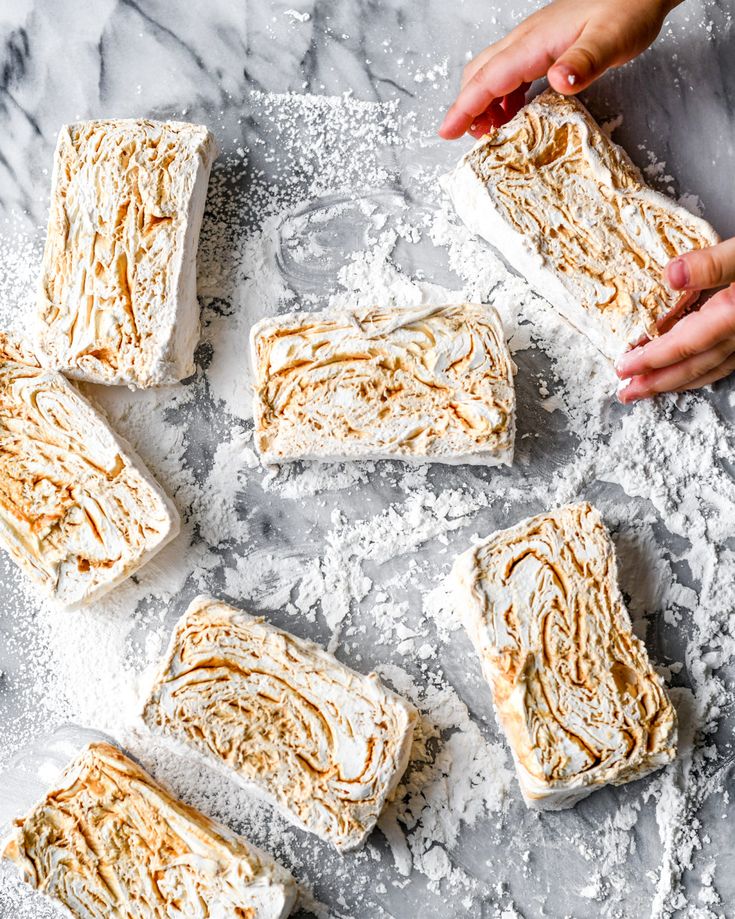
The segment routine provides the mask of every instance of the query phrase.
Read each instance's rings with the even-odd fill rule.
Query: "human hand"
[[[556,0],[523,21],[504,38],[482,51],[464,69],[461,90],[439,129],[439,134],[446,139],[456,139],[468,131],[479,138],[492,127],[501,125],[511,119],[525,103],[525,94],[532,81],[547,75],[551,86],[562,94],[575,94],[588,86],[608,69],[628,62],[648,47],[658,35],[666,15],[682,0]]]
[[[697,291],[729,284],[727,288],[716,293],[698,310],[684,317],[663,335],[622,355],[615,365],[620,379],[631,381],[619,391],[619,400],[626,404],[664,392],[678,392],[703,387],[725,377],[735,370],[735,261],[735,237],[712,247],[694,251],[673,260],[667,265],[664,276],[666,282],[672,289]]]

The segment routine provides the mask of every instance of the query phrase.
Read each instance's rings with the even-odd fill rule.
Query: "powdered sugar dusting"
[[[197,375],[183,385],[141,393],[86,387],[173,497],[184,517],[183,534],[146,568],[91,610],[61,618],[23,589],[10,565],[0,567],[3,585],[17,597],[22,634],[14,633],[8,652],[23,655],[29,671],[12,670],[6,681],[22,706],[10,727],[12,748],[66,719],[107,729],[185,799],[248,835],[296,872],[317,915],[404,915],[407,902],[414,914],[463,916],[579,913],[667,916],[692,904],[684,873],[704,863],[697,909],[717,909],[717,874],[708,866],[718,851],[714,828],[730,803],[726,799],[734,642],[729,619],[735,599],[732,521],[735,517],[731,407],[701,395],[670,397],[624,410],[615,399],[616,377],[585,339],[563,324],[491,248],[461,227],[438,192],[436,150],[399,106],[311,96],[254,94],[249,152],[222,157],[213,174],[198,265],[204,324]],[[454,557],[476,538],[548,506],[582,497],[596,502],[613,530],[633,619],[674,690],[685,740],[682,757],[666,772],[621,790],[605,790],[565,815],[532,815],[520,802],[507,749],[496,726],[476,659],[458,622],[444,580]],[[204,589],[222,595],[292,631],[315,638],[363,673],[373,669],[420,708],[422,717],[409,770],[365,851],[341,860],[208,770],[167,752],[137,729],[133,716],[141,673],[157,658],[188,599]],[[396,462],[262,468],[252,446],[247,335],[255,320],[285,310],[344,304],[456,302],[491,301],[500,312],[518,368],[518,460],[512,469],[408,467]],[[31,303],[37,237],[2,243],[9,255],[0,274],[0,302]],[[443,74],[423,68],[420,79],[432,82]],[[294,30],[309,24],[292,15]]]

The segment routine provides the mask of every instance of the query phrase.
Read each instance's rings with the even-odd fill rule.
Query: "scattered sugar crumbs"
[[[451,897],[453,915],[519,917],[523,897],[542,915],[558,915],[558,889],[543,878],[550,865],[564,880],[564,902],[593,903],[601,916],[618,916],[634,896],[653,917],[665,917],[694,903],[700,917],[718,916],[715,825],[730,803],[725,797],[735,641],[729,624],[735,599],[735,559],[730,542],[734,512],[732,406],[715,405],[708,395],[683,395],[623,409],[614,400],[614,378],[583,338],[561,326],[549,308],[482,242],[465,231],[439,196],[428,144],[414,118],[397,107],[350,98],[255,94],[242,150],[222,156],[213,173],[198,263],[204,329],[197,374],[182,386],[141,393],[86,387],[118,430],[131,441],[184,513],[183,535],[137,575],[88,611],[62,618],[27,592],[9,565],[2,566],[3,587],[18,598],[20,628],[6,651],[27,661],[0,686],[19,700],[20,712],[10,726],[10,748],[66,719],[109,730],[176,793],[269,850],[295,873],[303,887],[303,903],[317,915],[351,917],[356,906],[373,917],[399,915],[404,908],[439,915]],[[510,758],[491,714],[489,695],[469,645],[456,622],[444,580],[455,555],[478,537],[549,505],[584,497],[595,501],[611,527],[621,556],[621,578],[637,629],[653,642],[653,654],[672,683],[682,722],[682,754],[670,769],[560,817],[527,813],[518,798]],[[138,678],[156,659],[187,600],[202,589],[219,593],[299,634],[314,637],[360,671],[376,668],[387,683],[413,700],[421,711],[411,765],[365,850],[345,858],[337,857],[207,769],[168,752],[133,727]],[[399,303],[490,301],[500,310],[517,363],[542,383],[519,389],[519,463],[510,471],[362,463],[262,469],[253,448],[249,404],[248,329],[274,311],[376,301]],[[40,234],[3,236],[0,280],[2,319],[9,324],[32,302]],[[638,835],[648,832],[646,875],[632,871]],[[441,65],[416,72],[418,82],[445,78]],[[699,889],[684,884],[684,874],[701,865]],[[8,903],[20,902],[16,888],[0,887]],[[653,177],[666,175],[650,162]]]

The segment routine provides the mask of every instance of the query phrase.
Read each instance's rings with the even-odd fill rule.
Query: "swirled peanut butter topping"
[[[378,308],[289,314],[260,322],[252,331],[253,365],[256,369],[255,419],[256,445],[267,463],[298,459],[398,458],[417,461],[497,463],[512,463],[515,422],[513,367],[496,311],[487,305],[464,304],[403,309]]]
[[[58,785],[24,817],[16,820],[12,834],[1,844],[0,855],[15,865],[26,883],[57,901],[76,919],[184,919],[285,919],[294,903],[297,891],[292,877],[264,853],[200,813],[173,798],[135,763],[108,743],[94,743],[86,747],[64,773]]]
[[[444,182],[463,220],[498,249],[560,313],[612,358],[644,337],[657,336],[660,324],[691,301],[691,294],[671,291],[662,281],[663,266],[672,258],[690,250],[713,244],[719,238],[711,227],[647,185],[622,149],[610,141],[577,98],[560,96],[550,89],[527,105],[513,120],[484,137]]]
[[[384,804],[406,768],[416,714],[411,705],[384,687],[374,673],[366,677],[349,669],[319,647],[214,600],[202,596],[194,601],[179,623],[142,715],[150,729],[199,752],[212,764],[225,769],[247,789],[275,804],[294,822],[345,851],[360,846],[374,826]]]
[[[178,514],[149,473],[72,384],[60,374],[9,358],[7,345],[0,353],[0,543],[32,580],[61,605],[72,608],[95,600],[137,569],[178,532]],[[23,356],[17,347],[11,352],[14,357]]]
[[[101,383],[122,383],[137,387],[173,382],[193,372],[193,354],[199,331],[195,259],[209,173],[217,149],[213,137],[204,126],[143,120],[86,121],[62,127],[56,148],[50,214],[39,296],[39,342],[45,364],[75,377]]]
[[[456,560],[454,571],[457,604],[493,692],[496,712],[513,751],[522,791],[529,805],[547,808],[568,807],[603,784],[621,784],[642,776],[671,761],[675,754],[676,716],[660,677],[653,670],[642,642],[634,636],[618,585],[614,548],[598,512],[588,504],[578,504],[537,516],[492,536]]]

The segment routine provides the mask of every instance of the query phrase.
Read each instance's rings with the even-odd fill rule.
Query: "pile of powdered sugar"
[[[183,534],[142,571],[89,611],[61,615],[40,602],[3,558],[0,575],[22,625],[11,639],[26,664],[2,688],[19,702],[9,723],[8,753],[65,720],[108,730],[181,796],[275,853],[304,884],[305,901],[319,915],[405,915],[405,907],[439,916],[451,897],[451,915],[516,917],[526,909],[559,916],[560,905],[593,915],[670,915],[689,906],[703,919],[717,913],[714,827],[730,803],[726,795],[735,646],[728,615],[735,604],[731,404],[705,395],[678,396],[623,409],[614,399],[615,375],[583,338],[565,325],[489,247],[458,224],[435,184],[446,158],[397,106],[309,96],[253,96],[253,129],[245,150],[222,157],[213,174],[198,263],[204,329],[196,377],[184,385],[140,393],[86,386],[118,431],[130,440],[183,512]],[[674,689],[682,724],[682,755],[667,771],[562,815],[528,815],[519,800],[509,755],[495,724],[476,660],[457,622],[444,581],[453,558],[476,538],[543,508],[584,497],[597,503],[613,531],[633,620]],[[188,600],[201,590],[216,593],[328,647],[361,672],[373,669],[419,707],[422,715],[408,772],[364,852],[341,859],[250,800],[226,780],[167,751],[143,732],[135,718],[143,673],[156,661]],[[513,470],[364,463],[262,469],[252,446],[248,330],[256,320],[283,310],[372,302],[403,304],[465,300],[491,301],[500,312],[518,367],[518,458]],[[4,324],[23,324],[20,304],[29,305],[40,251],[39,236],[5,238],[0,288]],[[15,890],[16,915],[30,916]]]

